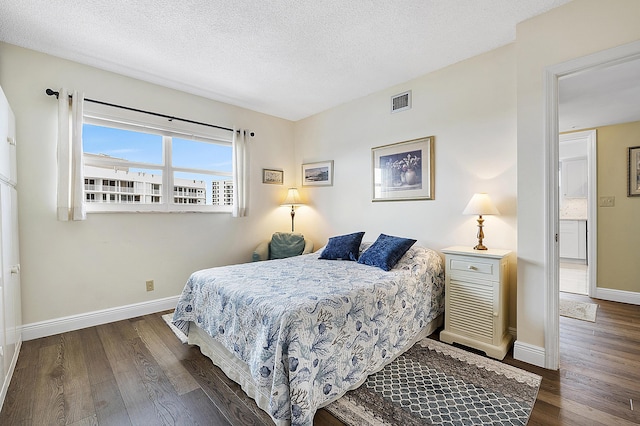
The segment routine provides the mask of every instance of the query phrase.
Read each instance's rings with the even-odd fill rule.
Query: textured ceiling
[[[559,128],[560,132],[631,122],[640,120],[640,59],[636,59],[601,67],[559,79]]]
[[[303,0],[240,0],[232,1],[210,0],[1,0],[0,5],[0,40],[13,44],[224,102],[292,120],[297,120],[515,41],[515,24],[566,3],[570,0]]]

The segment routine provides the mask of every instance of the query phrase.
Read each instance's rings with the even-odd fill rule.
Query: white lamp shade
[[[499,212],[492,202],[488,194],[484,193],[475,193],[465,208],[462,214],[469,215],[499,215]]]
[[[301,205],[305,204],[302,201],[298,191],[297,188],[289,188],[288,191],[286,198],[284,200],[281,205],[284,206],[294,206]]]

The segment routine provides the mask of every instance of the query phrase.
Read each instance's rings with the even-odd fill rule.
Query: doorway
[[[595,276],[590,265],[595,265],[597,261],[596,239],[588,237],[597,234],[596,205],[597,165],[596,130],[587,130],[560,134],[558,155],[559,161],[558,169],[559,177],[559,292],[593,296],[595,292]],[[563,84],[561,80],[560,85],[560,99],[562,99]]]
[[[640,42],[634,42],[628,44],[556,65],[545,70],[545,114],[548,119],[545,123],[546,134],[547,169],[546,173],[547,203],[546,209],[547,225],[546,249],[547,257],[545,267],[548,279],[546,291],[545,339],[545,368],[557,370],[559,366],[559,271],[560,267],[559,244],[559,172],[558,168],[559,160],[559,135],[560,131],[559,120],[559,90],[560,80],[574,76],[585,75],[591,72],[640,59]],[[589,262],[590,287],[595,286],[597,262]],[[596,239],[596,233],[587,230],[589,239]],[[593,124],[589,126],[577,127],[577,129],[599,126],[603,124]],[[596,222],[595,216],[592,216],[591,224]],[[595,201],[592,205],[595,214]],[[593,247],[597,247],[594,242]]]

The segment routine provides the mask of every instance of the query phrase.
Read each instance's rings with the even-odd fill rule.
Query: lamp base
[[[293,234],[294,230],[294,224],[295,210],[293,205],[292,204],[291,211],[291,231]]]
[[[489,249],[487,247],[483,245],[484,234],[483,229],[483,224],[484,220],[480,214],[478,220],[477,218],[478,226],[478,234],[477,232],[478,243],[474,248],[474,250],[485,250]]]

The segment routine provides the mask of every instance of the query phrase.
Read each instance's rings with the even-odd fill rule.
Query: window
[[[84,188],[88,212],[109,211],[207,211],[230,212],[233,201],[232,158],[231,140],[212,135],[187,133],[167,128],[92,116],[86,117],[83,127],[83,144]]]

